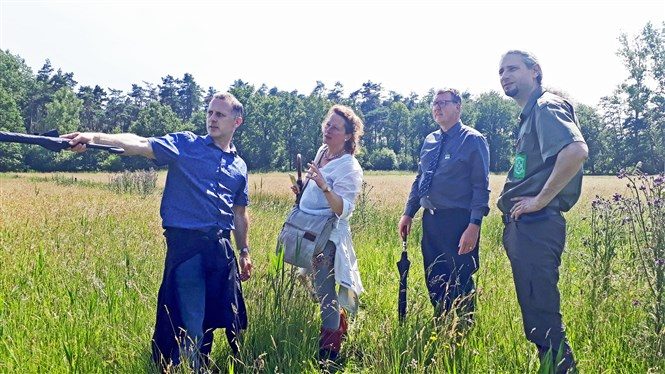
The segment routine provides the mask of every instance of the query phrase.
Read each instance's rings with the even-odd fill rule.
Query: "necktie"
[[[421,198],[428,196],[431,186],[433,175],[437,167],[442,151],[447,140],[448,136],[445,132],[442,132],[441,136],[438,142],[434,151],[436,155],[431,160],[426,171],[422,175],[422,180],[418,191]]]

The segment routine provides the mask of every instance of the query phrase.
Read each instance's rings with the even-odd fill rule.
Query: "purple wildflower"
[[[662,185],[664,181],[664,179],[663,175],[659,175],[659,176],[655,178],[653,182],[655,187]]]
[[[618,193],[615,193],[612,198],[613,198],[613,201],[617,202],[621,200],[622,199],[622,195]]]

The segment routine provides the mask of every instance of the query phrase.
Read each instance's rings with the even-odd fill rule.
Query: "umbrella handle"
[[[407,235],[404,235],[402,242],[402,250],[403,252],[407,252]]]

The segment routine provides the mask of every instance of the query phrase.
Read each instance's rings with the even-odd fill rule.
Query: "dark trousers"
[[[559,353],[559,348],[563,347],[556,372],[565,372],[575,366],[572,352],[567,342],[560,309],[560,296],[558,288],[559,268],[565,243],[566,223],[562,214],[526,216],[517,221],[506,220],[503,237],[503,243],[510,261],[518,300],[521,310],[526,338],[537,346],[542,361],[549,350],[554,360]]]
[[[423,217],[423,235],[421,243],[427,286],[431,302],[438,313],[449,311],[452,307],[456,300],[463,303],[468,312],[472,312],[474,308],[472,294],[475,288],[472,276],[477,270],[479,266],[479,258],[478,243],[474,250],[464,255],[458,255],[460,237],[469,225],[470,211],[463,209],[438,209],[432,214],[429,210],[425,210]]]
[[[236,260],[229,239],[229,232],[213,230],[209,232],[172,228],[166,228],[164,233],[167,244],[166,262],[163,281],[159,291],[157,315],[153,340],[153,360],[163,368],[171,364],[177,364],[186,357],[196,371],[200,363],[200,359],[206,360],[212,349],[213,333],[214,328],[225,328],[228,341],[234,354],[238,351],[238,333],[247,326],[246,311],[241,288]]]

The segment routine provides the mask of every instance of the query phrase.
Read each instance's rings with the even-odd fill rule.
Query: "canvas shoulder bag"
[[[317,255],[322,252],[338,219],[335,214],[322,216],[309,214],[302,211],[297,203],[289,213],[278,237],[277,246],[276,250],[279,256],[283,250],[284,262],[303,268],[311,269],[313,258]],[[322,147],[317,154],[314,163],[318,163],[326,147]],[[301,192],[302,194],[310,180],[308,179],[305,183]]]

